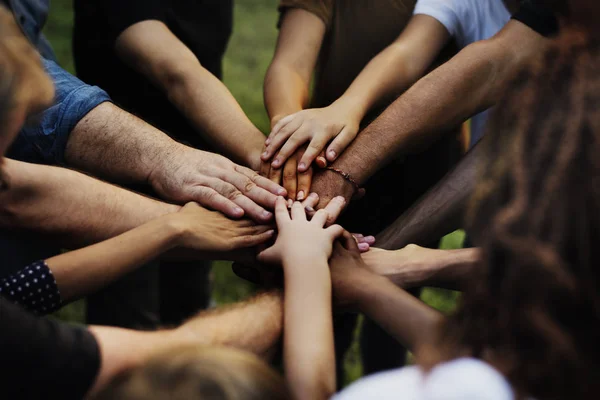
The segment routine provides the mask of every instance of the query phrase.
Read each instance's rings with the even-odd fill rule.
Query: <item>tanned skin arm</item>
[[[144,332],[108,327],[93,326],[89,328],[98,341],[101,355],[101,368],[91,391],[92,394],[105,386],[115,376],[124,371],[141,365],[153,355],[175,347],[195,345],[222,345],[231,346],[262,355],[267,354],[277,342],[281,333],[283,316],[282,295],[278,292],[269,292],[242,303],[201,313],[177,329],[154,332]]]
[[[377,119],[363,131],[333,165],[351,175],[361,185],[395,156],[427,146],[449,127],[457,125],[473,115],[494,105],[515,72],[534,55],[539,53],[546,44],[547,40],[520,22],[511,20],[498,34],[489,40],[478,42],[466,47],[455,57],[420,80],[401,96]],[[352,196],[353,188],[342,176],[328,171],[315,177],[313,184],[321,199],[320,207],[325,205],[329,199],[337,195],[342,195],[348,199]]]
[[[30,230],[45,234],[61,245],[67,247],[77,247],[101,241],[117,235],[166,214],[177,212],[181,207],[151,199],[67,169],[31,164],[5,159],[5,170],[10,182],[9,190],[0,192],[0,227],[17,230]]]
[[[266,108],[273,125],[283,117],[299,111],[308,106],[310,84],[325,33],[325,23],[315,15],[303,9],[289,9],[283,16],[274,57],[265,77],[264,88],[264,99]]]

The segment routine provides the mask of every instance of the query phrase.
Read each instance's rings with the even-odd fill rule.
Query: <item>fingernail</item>
[[[281,162],[279,158],[273,161],[272,166],[276,168],[280,166]]]
[[[265,145],[269,145],[271,143],[271,139],[269,138],[267,138],[265,142]]]
[[[266,152],[263,152],[261,156],[263,157],[263,158],[268,156],[268,152],[264,151]]]
[[[270,230],[266,232],[266,235],[271,236],[276,232],[274,230]]]
[[[298,167],[299,170],[305,170],[306,168],[306,164],[302,162],[302,163],[299,164]]]
[[[328,152],[330,157],[333,158],[335,158],[337,155],[335,151],[333,150],[331,150]]]
[[[318,194],[314,192],[313,192],[309,194],[309,197],[315,198],[318,197]]]
[[[287,203],[288,208],[291,208],[293,204],[293,200],[289,199],[288,198]]]
[[[335,199],[342,202],[343,203],[345,203],[346,200],[345,199],[343,196],[337,196]]]
[[[374,236],[368,236],[363,239],[368,243],[371,244],[375,243],[376,240]]]
[[[306,211],[310,213],[314,212],[315,210],[314,211],[313,207],[307,206],[305,207],[305,211]]]
[[[355,234],[353,235],[357,238],[364,238],[364,235],[360,234]]]
[[[277,194],[280,196],[284,196],[288,193],[287,192],[284,188],[280,188],[279,190],[278,188]]]
[[[263,211],[261,214],[264,219],[268,219],[272,217],[272,213],[267,211]]]
[[[364,251],[369,250],[369,244],[365,243],[362,243],[358,244],[358,246],[359,250]]]
[[[243,209],[239,207],[235,207],[234,210],[235,213],[238,214],[243,215],[244,211]]]
[[[305,196],[304,191],[303,192],[302,190],[297,193],[297,200],[300,201],[304,200]]]

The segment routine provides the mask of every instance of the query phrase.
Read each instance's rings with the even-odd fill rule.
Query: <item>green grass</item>
[[[234,30],[224,62],[224,81],[250,118],[264,133],[269,130],[269,121],[263,105],[262,84],[265,73],[273,54],[277,32],[276,25],[278,16],[276,0],[236,0],[234,23]],[[71,50],[72,22],[72,0],[53,0],[51,4],[51,13],[45,31],[53,46],[61,65],[71,72],[74,72]],[[234,302],[245,298],[255,290],[252,285],[236,277],[231,271],[230,263],[216,261],[214,270],[215,282],[214,297],[218,304]],[[457,296],[455,292],[426,288],[421,298],[429,304],[445,312],[449,312],[454,308]],[[349,382],[361,376],[360,357],[356,341],[347,357],[345,364]],[[83,303],[79,302],[69,306],[57,313],[57,317],[74,322],[84,321]],[[458,232],[443,239],[442,248],[459,248],[462,244],[465,234]]]

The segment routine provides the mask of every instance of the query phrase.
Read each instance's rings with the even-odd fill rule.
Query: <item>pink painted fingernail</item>
[[[304,200],[305,196],[304,191],[303,192],[302,190],[297,193],[297,200],[300,201]]]
[[[358,244],[358,246],[359,250],[364,251],[370,250],[369,249],[370,247],[368,243],[362,243]]]
[[[376,240],[374,236],[368,236],[364,238],[365,242],[371,245],[372,243],[373,245],[376,241]]]

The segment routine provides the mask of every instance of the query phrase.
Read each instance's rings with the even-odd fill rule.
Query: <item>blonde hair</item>
[[[111,399],[130,400],[258,400],[266,399],[279,400],[289,399],[288,391],[282,376],[253,354],[227,347],[184,347],[171,350],[167,353],[157,355],[143,366],[120,375],[107,386],[94,400],[107,400]]]

